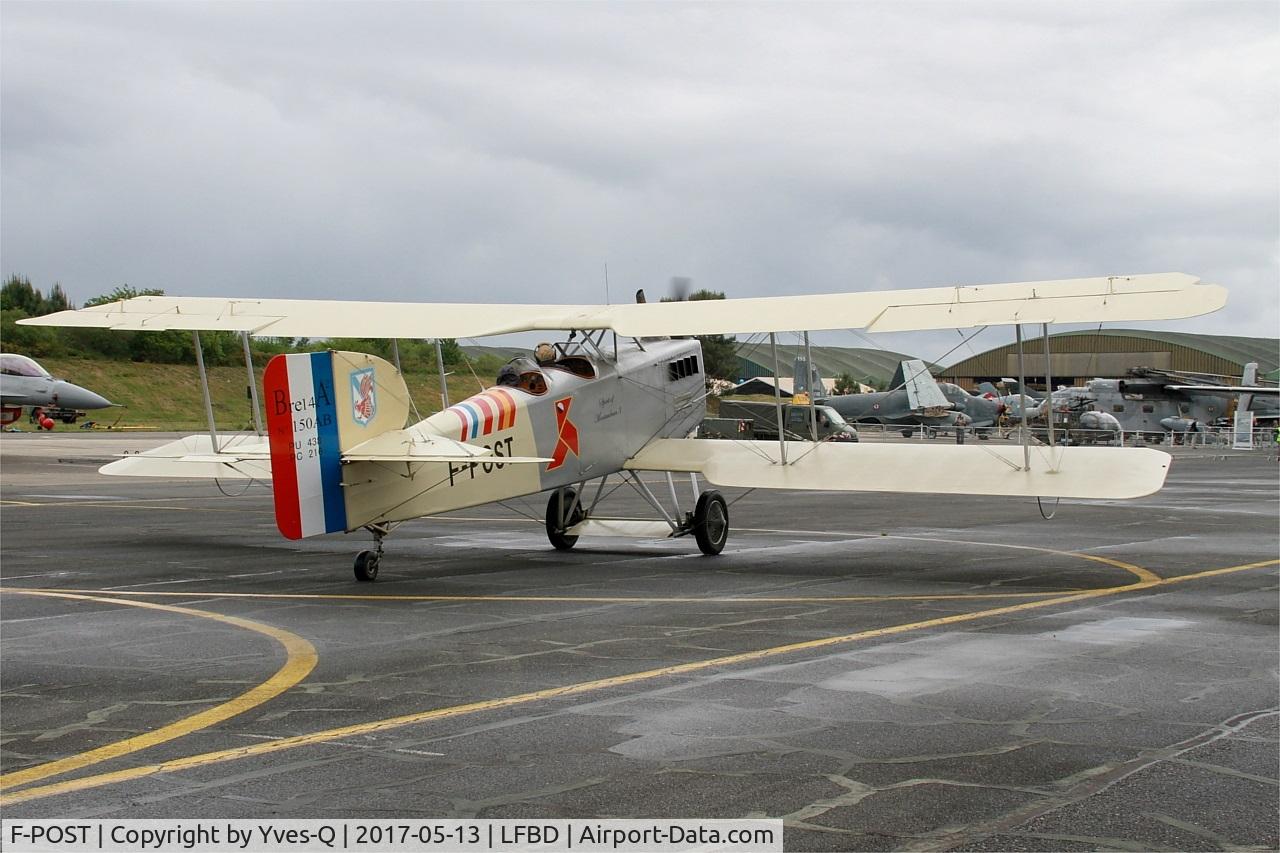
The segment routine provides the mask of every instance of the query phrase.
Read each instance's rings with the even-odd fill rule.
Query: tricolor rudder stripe
[[[275,509],[278,528],[284,536],[291,539],[346,530],[346,510],[342,491],[341,450],[338,434],[338,412],[331,353],[276,355],[267,365],[264,378]]]
[[[502,388],[492,388],[451,407],[448,410],[458,417],[461,424],[459,436],[461,441],[467,441],[488,435],[497,430],[509,429],[515,425],[518,410],[514,398],[510,392]]]

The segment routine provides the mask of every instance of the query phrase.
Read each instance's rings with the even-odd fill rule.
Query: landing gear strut
[[[577,536],[566,535],[566,531],[583,520],[585,514],[574,490],[569,488],[562,488],[552,492],[548,502],[545,519],[548,539],[557,550],[563,551],[572,549],[578,540]]]
[[[375,550],[363,550],[357,554],[354,564],[354,575],[358,582],[372,582],[376,580],[383,551],[383,539],[389,530],[384,527],[371,525],[366,528],[375,536]]]
[[[677,538],[692,535],[702,553],[711,556],[720,554],[726,545],[729,532],[728,504],[717,490],[699,491],[696,475],[690,475],[696,506],[693,512],[682,512],[674,481],[668,473],[667,480],[673,512],[668,510],[635,471],[626,471],[623,478],[656,514],[659,519],[596,517],[596,507],[605,491],[607,476],[602,478],[593,498],[589,501],[582,500],[588,484],[584,481],[573,487],[558,487],[551,492],[546,506],[545,527],[548,539],[554,548],[563,551],[572,550],[580,536],[570,533],[578,524],[588,534],[631,536],[641,538]]]

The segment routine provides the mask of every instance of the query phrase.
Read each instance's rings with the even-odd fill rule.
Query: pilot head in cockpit
[[[520,375],[518,370],[511,364],[507,364],[502,367],[497,376],[497,382],[498,386],[518,387],[520,383]]]

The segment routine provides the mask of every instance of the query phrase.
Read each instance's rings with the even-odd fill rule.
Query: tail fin
[[[404,428],[409,410],[409,394],[397,368],[379,357],[357,353],[330,351],[317,353],[277,355],[267,364],[264,379],[276,520],[280,532],[288,539],[348,530],[346,504],[342,486],[342,452],[388,430]]]
[[[826,390],[819,371],[816,364],[811,367],[806,358],[798,357],[794,360],[793,379],[793,392],[798,393],[809,393],[814,399],[827,396]]]
[[[952,405],[943,394],[932,374],[921,359],[901,361],[891,381],[891,389],[905,388],[909,405],[914,412],[929,409],[950,409]]]

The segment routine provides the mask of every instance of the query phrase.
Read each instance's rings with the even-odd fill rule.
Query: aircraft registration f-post
[[[779,423],[779,441],[689,439],[705,412],[705,374],[699,335],[777,332],[858,328],[873,332],[1015,325],[1021,342],[1023,325],[1052,323],[1181,319],[1208,313],[1225,305],[1226,289],[1175,273],[890,291],[627,305],[478,305],[147,296],[19,321],[28,324],[139,330],[192,330],[204,385],[209,434],[192,436],[104,465],[104,475],[271,479],[278,529],[290,539],[337,532],[371,531],[376,546],[358,553],[354,575],[364,582],[377,578],[385,535],[405,520],[547,492],[545,526],[551,546],[570,550],[581,536],[693,537],[704,554],[720,554],[730,533],[728,505],[720,492],[699,486],[699,477],[719,487],[1117,499],[1139,498],[1162,487],[1171,460],[1168,454],[1148,448],[1047,447],[1017,446],[887,444],[787,440]],[[492,387],[415,423],[406,385],[396,366],[373,355],[335,351],[275,356],[266,368],[263,386],[267,438],[217,435],[199,348],[199,330],[232,330],[246,336],[469,338],[526,331],[567,330],[567,339],[507,364]],[[604,516],[602,505],[614,477],[633,488],[655,513],[648,519]],[[656,496],[640,472],[664,473],[668,495]],[[694,508],[682,508],[675,475],[689,477]]]

